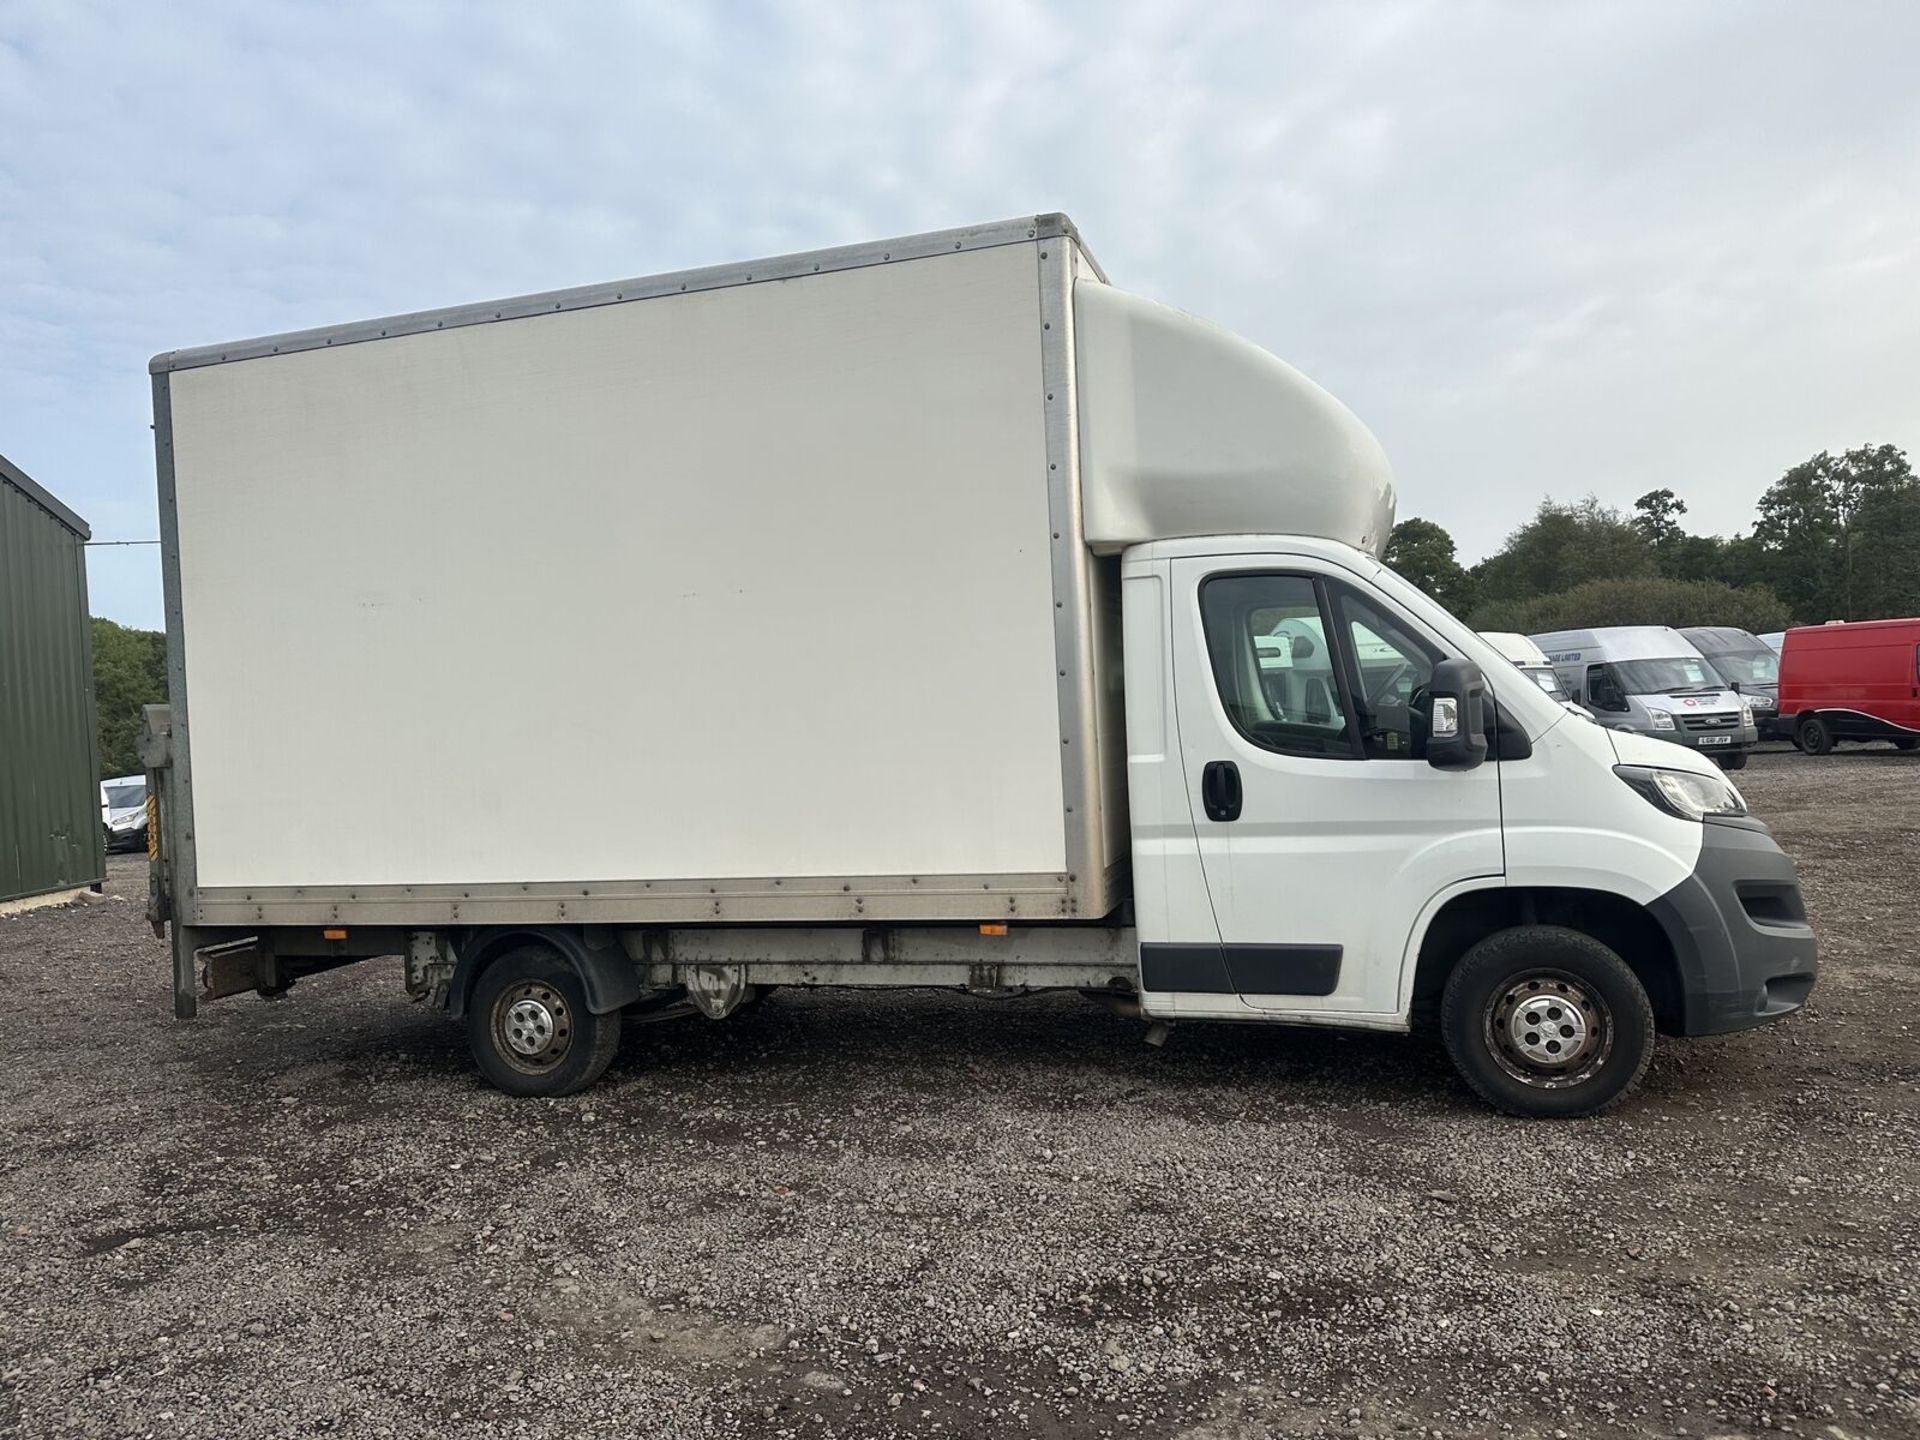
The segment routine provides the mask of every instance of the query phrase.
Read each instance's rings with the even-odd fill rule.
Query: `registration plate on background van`
[[[1700,737],[1700,745],[1705,746],[1730,744],[1733,737],[1725,735],[1707,736]]]

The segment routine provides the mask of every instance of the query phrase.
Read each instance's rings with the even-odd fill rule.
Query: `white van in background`
[[[1481,632],[1481,638],[1489,643],[1547,695],[1564,703],[1570,703],[1570,696],[1545,653],[1527,636],[1514,632]]]
[[[1629,731],[1701,751],[1729,770],[1742,769],[1758,737],[1752,710],[1690,642],[1669,626],[1626,626],[1538,634],[1531,637],[1554,665],[1571,699],[1592,711],[1598,723],[1615,730]]]
[[[147,781],[144,774],[107,779],[100,784],[102,820],[107,850],[144,849],[147,841]]]

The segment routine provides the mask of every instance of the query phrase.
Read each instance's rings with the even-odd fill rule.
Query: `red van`
[[[1920,746],[1920,618],[1800,626],[1786,631],[1780,663],[1778,724],[1802,751],[1817,755],[1829,753],[1836,741],[1890,740],[1903,751]]]

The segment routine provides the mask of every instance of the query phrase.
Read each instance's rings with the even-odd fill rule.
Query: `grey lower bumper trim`
[[[1702,848],[1693,875],[1649,906],[1674,948],[1682,986],[1684,1034],[1717,1034],[1753,1027],[1790,1014],[1805,1002],[1817,974],[1817,942],[1806,920],[1794,866],[1760,821],[1747,820],[1704,824]]]

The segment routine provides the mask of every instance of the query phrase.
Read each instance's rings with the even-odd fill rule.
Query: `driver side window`
[[[1430,684],[1439,653],[1407,629],[1391,614],[1354,590],[1334,586],[1334,606],[1345,647],[1364,752],[1369,759],[1425,760],[1430,720]]]
[[[1430,723],[1432,674],[1442,653],[1384,605],[1340,582],[1298,574],[1242,572],[1210,576],[1199,587],[1201,617],[1216,690],[1229,722],[1249,742],[1278,753],[1328,759],[1425,760]]]
[[[1256,745],[1281,753],[1320,758],[1355,758],[1340,684],[1315,583],[1307,576],[1282,574],[1229,574],[1206,579],[1200,590],[1202,619],[1217,691],[1226,714],[1240,734]]]
[[[1587,690],[1590,704],[1593,708],[1611,711],[1624,711],[1629,708],[1622,682],[1610,664],[1590,664],[1587,670]]]

